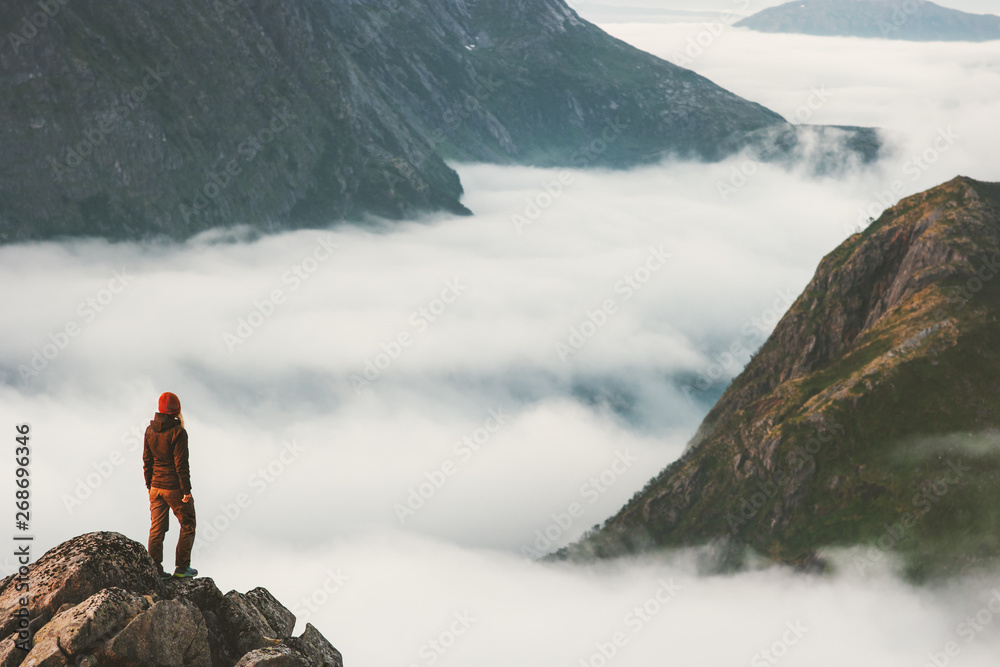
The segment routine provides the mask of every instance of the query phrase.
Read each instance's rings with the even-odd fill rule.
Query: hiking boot
[[[160,579],[163,580],[167,580],[171,579],[173,575],[161,569],[159,573]]]
[[[194,569],[189,566],[183,567],[178,566],[173,573],[173,577],[182,578],[187,578],[194,577],[198,575],[198,570]]]

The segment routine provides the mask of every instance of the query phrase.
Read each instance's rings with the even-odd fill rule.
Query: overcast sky
[[[91,240],[0,247],[3,317],[0,329],[0,404],[4,423],[31,422],[34,434],[34,522],[41,548],[89,530],[116,530],[144,543],[149,519],[136,435],[142,433],[162,390],[179,394],[187,419],[200,540],[194,564],[226,590],[264,586],[326,634],[354,666],[430,664],[428,643],[465,616],[469,629],[433,665],[577,664],[624,632],[615,664],[648,666],[669,656],[681,665],[743,664],[793,635],[782,665],[920,665],[949,641],[962,641],[962,665],[995,665],[998,623],[966,640],[957,625],[986,605],[996,581],[967,582],[939,591],[909,588],[892,577],[889,559],[865,573],[852,568],[849,554],[834,554],[842,573],[823,580],[769,570],[722,578],[698,576],[694,556],[589,568],[555,568],[527,562],[524,549],[557,547],[609,516],[681,451],[705,412],[812,275],[819,260],[887,202],[883,194],[897,180],[906,195],[961,175],[999,181],[1000,52],[991,44],[930,44],[768,35],[730,28],[694,57],[683,52],[703,27],[689,24],[609,25],[615,35],[693,70],[794,120],[805,105],[809,122],[882,126],[892,148],[879,165],[825,178],[735,157],[721,164],[672,163],[625,172],[583,172],[457,164],[474,217],[437,216],[372,230],[344,227],[251,238],[216,233],[177,245],[112,244]],[[629,612],[660,594],[659,613],[638,625]]]

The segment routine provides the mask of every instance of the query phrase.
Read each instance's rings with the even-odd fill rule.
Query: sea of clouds
[[[565,544],[612,514],[682,450],[707,410],[811,277],[819,259],[896,199],[961,175],[999,182],[1000,51],[995,44],[927,44],[770,35],[696,22],[607,25],[617,37],[687,67],[798,122],[884,127],[890,150],[876,166],[824,178],[738,156],[719,164],[670,163],[621,173],[458,165],[473,218],[439,216],[376,228],[346,226],[261,237],[242,232],[211,233],[182,244],[111,244],[94,239],[0,247],[3,319],[0,323],[0,407],[13,444],[15,423],[32,424],[33,528],[41,549],[90,530],[116,530],[144,543],[149,516],[141,474],[141,435],[163,390],[180,395],[190,437],[199,537],[194,564],[226,590],[265,586],[333,641],[351,666],[468,665],[857,665],[993,664],[999,646],[1000,581],[986,579],[918,589],[897,580],[890,557],[861,571],[848,554],[834,554],[839,574],[821,579],[768,568],[732,576],[702,576],[691,553],[586,567],[536,564],[529,556]]]

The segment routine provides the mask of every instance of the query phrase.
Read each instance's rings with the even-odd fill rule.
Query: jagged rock
[[[286,646],[271,647],[256,649],[245,654],[236,665],[237,667],[311,667],[305,659],[292,649]]]
[[[57,614],[37,632],[34,638],[34,645],[21,664],[25,667],[62,667],[73,663],[75,659],[89,653],[114,636],[134,618],[149,608],[149,602],[144,597],[120,588],[105,588],[79,604]]]
[[[134,619],[105,645],[100,654],[101,658],[114,664],[123,664],[140,666],[151,665],[184,665],[190,667],[211,667],[212,663],[207,627],[200,611],[192,605],[174,600],[162,600]]]
[[[0,644],[0,667],[16,667],[22,663],[26,652],[16,646],[17,635],[15,634],[4,639]]]
[[[246,653],[255,649],[276,645],[279,641],[290,636],[295,624],[295,616],[265,589],[257,588],[244,595],[232,590],[224,596],[209,577],[197,579],[171,581],[167,583],[168,593],[179,599],[189,600],[201,609],[211,633],[221,639],[213,649],[214,663],[226,662],[230,664]]]
[[[211,577],[199,577],[197,578],[173,578],[165,582],[166,596],[172,599],[189,601],[203,611],[217,608],[222,602],[224,597]]]
[[[295,615],[285,607],[268,591],[261,586],[246,593],[243,597],[250,602],[263,616],[269,626],[278,638],[290,637],[295,625]]]
[[[237,667],[263,666],[274,667],[343,667],[342,655],[308,622],[302,635],[285,639],[279,645],[257,649],[249,652],[237,663]]]
[[[266,617],[254,603],[254,600],[234,590],[226,594],[222,607],[222,621],[230,630],[230,639],[235,647],[242,653],[275,644],[286,636],[271,627]]]
[[[54,616],[59,607],[66,603],[77,604],[105,588],[117,587],[140,594],[163,591],[157,568],[142,545],[118,533],[108,532],[96,532],[83,535],[63,543],[47,552],[32,565],[29,576],[32,594],[29,609],[32,619],[41,619],[46,622]],[[14,586],[15,574],[0,581],[0,636],[6,637],[17,624],[11,613],[17,608],[19,595]]]
[[[343,661],[341,653],[331,645],[321,633],[311,624],[307,622],[305,630],[302,635],[288,639],[285,643],[308,658],[310,667],[343,667]]]
[[[296,617],[265,589],[257,587],[244,595],[233,590],[223,596],[211,578],[160,580],[157,570],[143,546],[117,533],[89,533],[54,547],[29,568],[28,576],[36,596],[30,609],[35,640],[29,653],[15,647],[16,633],[7,613],[7,635],[0,643],[0,667],[62,667],[70,664],[88,667],[106,664],[127,667],[175,667],[231,667],[236,664],[301,665],[308,667],[342,667],[341,656],[311,624],[300,637],[291,637]],[[0,583],[0,604],[10,611],[16,604],[11,576]]]
[[[211,637],[222,639],[210,643],[213,666],[233,665],[242,655],[227,638],[231,632],[220,620],[218,612],[224,601],[224,596],[211,578],[202,577],[191,579],[173,579],[166,582],[167,595],[173,599],[191,602],[200,609]]]

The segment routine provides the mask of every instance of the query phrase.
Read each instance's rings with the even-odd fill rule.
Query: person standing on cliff
[[[174,577],[195,577],[198,571],[190,567],[191,553],[195,537],[196,517],[191,489],[188,454],[188,435],[185,429],[179,398],[174,394],[167,391],[161,395],[158,402],[158,410],[145,433],[143,456],[144,477],[149,497],[151,521],[148,545],[149,554],[159,568],[162,579],[171,577],[162,568],[164,538],[168,528],[169,511],[173,512],[180,525],[180,533],[176,548]]]

